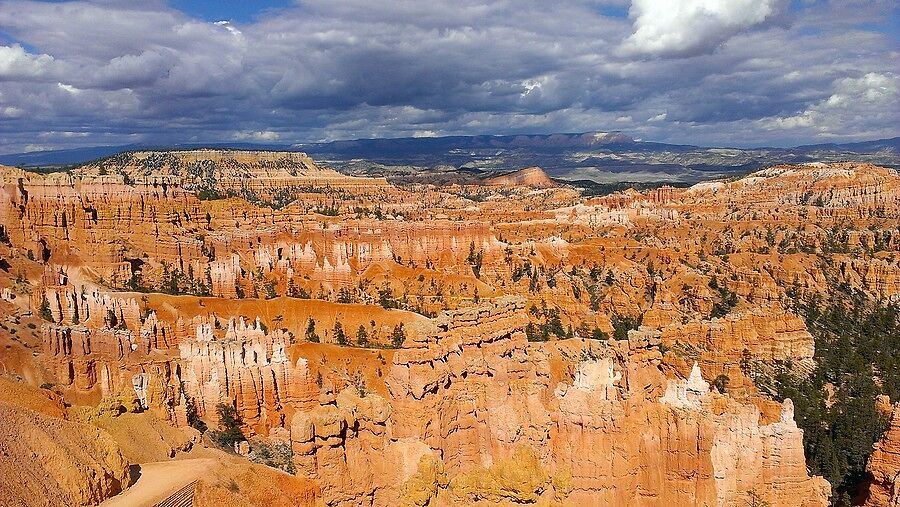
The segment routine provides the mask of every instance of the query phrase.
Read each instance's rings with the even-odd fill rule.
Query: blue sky
[[[54,1],[0,0],[0,153],[97,145],[244,141],[285,143],[375,137],[606,131],[614,130],[652,141],[729,146],[775,146],[874,139],[900,135],[900,45],[897,1],[889,0],[435,0],[381,0],[225,1],[107,0]]]
[[[256,1],[238,0],[205,0],[201,1],[180,0],[171,2],[172,7],[192,16],[208,21],[230,20],[239,23],[249,23],[253,21],[262,13],[291,6],[293,2],[287,0],[283,1],[273,0]]]

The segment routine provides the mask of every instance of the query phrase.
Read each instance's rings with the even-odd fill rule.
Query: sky
[[[27,1],[0,0],[0,153],[105,145],[249,142],[286,144],[356,138],[605,131],[620,131],[643,140],[713,146],[778,146],[877,139],[900,136],[900,3],[892,0],[325,0],[212,1],[160,0]]]

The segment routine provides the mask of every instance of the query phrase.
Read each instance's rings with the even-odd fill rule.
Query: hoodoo
[[[287,473],[292,497],[328,505],[591,504],[630,505],[736,505],[753,500],[779,506],[826,506],[837,484],[809,471],[810,404],[796,385],[811,381],[826,364],[817,351],[835,333],[826,320],[810,320],[812,311],[831,311],[821,299],[849,289],[862,301],[895,301],[900,295],[896,250],[900,236],[883,221],[900,209],[900,177],[891,169],[859,164],[773,167],[731,182],[583,197],[573,188],[548,186],[536,194],[539,170],[501,179],[502,185],[442,186],[420,189],[363,178],[341,180],[298,153],[191,151],[134,153],[74,168],[69,174],[40,175],[6,167],[0,197],[2,213],[3,364],[18,394],[3,401],[16,432],[60,440],[58,472],[43,468],[53,461],[25,456],[11,440],[11,473],[46,474],[43,485],[73,480],[47,501],[86,504],[155,487],[125,474],[128,462],[153,470],[161,459],[201,459],[216,472],[190,486],[194,498],[203,499],[227,476],[248,499],[272,467]],[[871,454],[868,502],[877,506],[892,499],[891,428]],[[164,183],[155,179],[149,159],[169,167]],[[245,180],[225,179],[229,167],[248,171]],[[283,208],[261,196],[292,196]],[[880,309],[863,305],[855,310],[860,320]],[[154,443],[138,451],[133,434]],[[14,501],[25,490],[4,489]]]

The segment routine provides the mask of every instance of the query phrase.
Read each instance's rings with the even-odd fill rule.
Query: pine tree
[[[305,335],[306,340],[315,343],[319,343],[320,339],[316,332],[315,322],[311,316],[308,320],[307,328]]]
[[[333,328],[333,333],[336,343],[340,345],[347,345],[347,338],[343,330],[341,323],[338,321],[336,321]]]
[[[358,329],[356,339],[359,346],[363,347],[367,346],[368,342],[368,334],[366,330],[363,325],[360,325]]]
[[[45,320],[50,322],[54,322],[54,320],[50,307],[49,301],[45,295],[42,296],[41,304],[39,310],[39,316]]]
[[[395,348],[401,348],[403,343],[406,338],[405,332],[403,328],[403,324],[398,324],[393,330],[391,335],[391,339],[392,343]]]

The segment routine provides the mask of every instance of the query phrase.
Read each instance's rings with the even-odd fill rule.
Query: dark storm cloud
[[[608,130],[621,130],[646,139],[696,143],[771,144],[897,135],[900,62],[896,29],[882,20],[896,8],[891,1],[849,2],[797,2],[791,7],[783,0],[677,0],[680,6],[647,0],[473,1],[305,0],[285,9],[263,11],[251,23],[212,22],[194,18],[161,2],[40,2],[0,1],[0,32],[8,42],[0,45],[0,151],[130,142],[166,143],[236,139],[285,142],[378,136]]]

